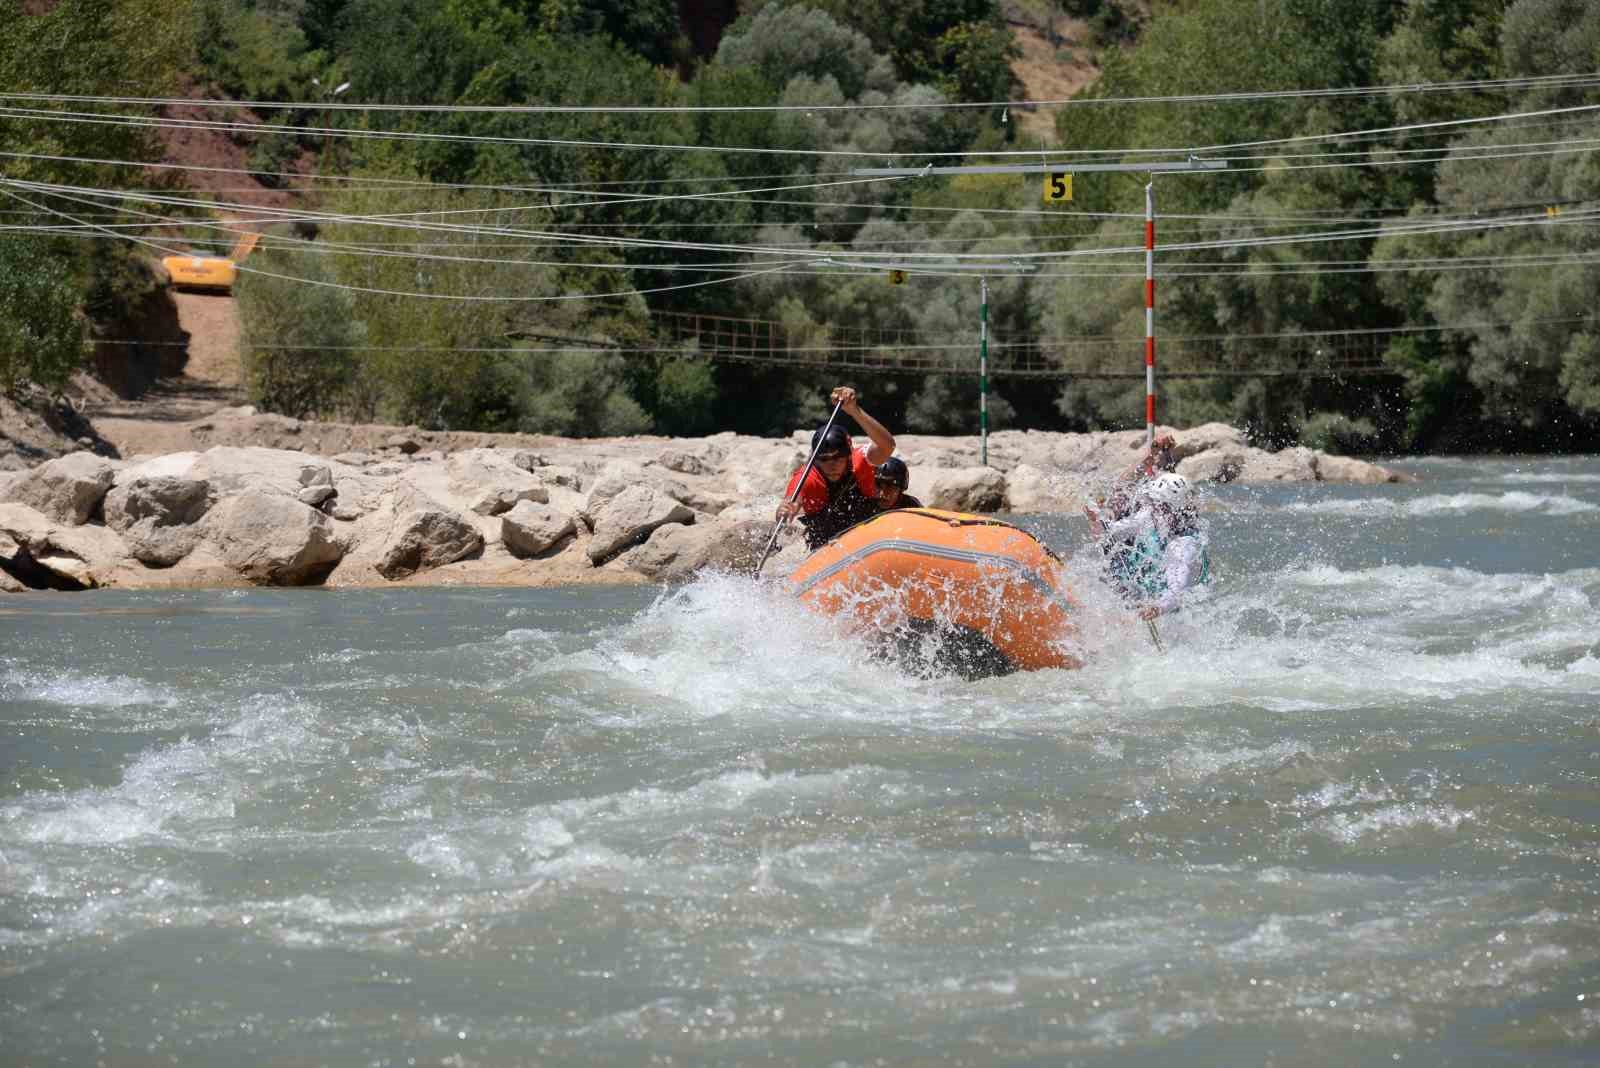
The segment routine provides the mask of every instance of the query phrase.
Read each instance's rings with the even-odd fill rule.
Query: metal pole
[[[1155,364],[1156,354],[1154,324],[1155,283],[1154,274],[1155,224],[1153,182],[1153,176],[1146,186],[1145,241],[1146,254],[1145,263],[1145,313],[1146,327],[1145,360],[1147,393],[1146,397],[1147,451],[1153,448],[1155,421]]]
[[[988,386],[988,293],[986,276],[980,279],[981,300],[980,305],[980,463],[987,467],[988,407],[987,398]]]

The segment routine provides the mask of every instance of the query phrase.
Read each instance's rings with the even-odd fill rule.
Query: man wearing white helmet
[[[1208,580],[1209,570],[1206,547],[1188,481],[1173,473],[1162,473],[1142,484],[1138,490],[1136,511],[1124,518],[1105,521],[1092,508],[1086,508],[1093,536],[1099,540],[1108,558],[1107,565],[1114,584],[1131,603],[1138,605],[1141,618],[1148,620],[1179,609],[1185,591]]]

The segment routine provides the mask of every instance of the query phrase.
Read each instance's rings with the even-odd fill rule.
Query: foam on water
[[[37,702],[79,708],[115,709],[136,706],[172,707],[179,703],[177,695],[129,677],[87,674],[77,672],[51,673],[22,669],[0,670],[0,700]]]
[[[1548,495],[1519,491],[1510,491],[1498,494],[1475,492],[1424,496],[1407,500],[1363,498],[1292,502],[1279,506],[1281,511],[1344,516],[1424,518],[1482,512],[1513,514],[1535,513],[1551,516],[1569,516],[1600,511],[1600,506],[1565,494]]]
[[[621,683],[657,696],[662,708],[695,719],[735,715],[789,718],[867,716],[874,719],[896,719],[923,705],[917,685],[872,658],[868,646],[836,622],[807,610],[783,589],[731,575],[709,575],[665,594],[631,623],[604,637],[597,646],[604,666]]]
[[[1511,483],[1534,484],[1552,484],[1565,485],[1572,484],[1585,485],[1600,484],[1600,474],[1584,473],[1569,474],[1545,472],[1512,472],[1499,476],[1500,481]]]
[[[1546,690],[1558,694],[1595,694],[1596,569],[1558,575],[1484,574],[1464,568],[1395,565],[1350,569],[1314,563],[1218,581],[1188,601],[1184,611],[1160,620],[1166,654],[1156,653],[1142,627],[1094,577],[1092,560],[1070,560],[1079,606],[1073,618],[1087,662],[1083,670],[1026,673],[976,683],[908,677],[872,655],[866,642],[796,603],[786,593],[730,576],[708,576],[667,593],[632,620],[601,633],[592,649],[501,666],[511,673],[479,680],[489,688],[514,689],[537,679],[581,670],[627,714],[601,716],[613,725],[732,717],[741,722],[854,721],[936,730],[1053,724],[1074,731],[1112,706],[1126,725],[1160,709],[1197,709],[1244,700],[1289,715],[1417,701]],[[500,642],[523,640],[513,631]]]
[[[158,836],[177,842],[190,840],[185,830],[205,821],[230,819],[247,788],[251,773],[268,760],[291,764],[318,747],[306,708],[272,698],[253,701],[245,714],[203,740],[185,740],[140,752],[124,769],[119,784],[58,793],[26,793],[0,807],[1,842],[53,843],[86,846],[105,846]]]
[[[1327,565],[1309,565],[1255,576],[1161,622],[1169,651],[1154,672],[1148,653],[1130,645],[1122,658],[1103,656],[1091,662],[1084,676],[1136,705],[1154,702],[1191,708],[1240,698],[1288,712],[1543,690],[1572,694],[1596,693],[1589,663],[1596,611],[1588,592],[1599,574],[1592,570],[1560,576],[1484,575],[1462,569],[1390,566],[1346,571]],[[1574,655],[1568,663],[1548,663],[1541,655],[1562,650]],[[1439,635],[1459,631],[1462,639],[1442,642]]]
[[[405,848],[406,855],[420,866],[450,878],[533,876],[555,879],[591,879],[598,875],[648,875],[655,884],[678,886],[683,874],[669,869],[652,870],[643,859],[628,852],[637,843],[673,836],[701,821],[738,814],[744,819],[764,811],[783,812],[808,802],[840,804],[842,798],[876,795],[875,785],[889,778],[880,770],[863,768],[816,774],[734,771],[691,782],[680,789],[646,788],[540,806],[433,833]],[[738,876],[746,874],[741,860]]]

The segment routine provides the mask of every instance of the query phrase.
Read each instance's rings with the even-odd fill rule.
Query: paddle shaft
[[[794,490],[787,499],[790,503],[797,499],[806,479],[814,466],[817,454],[825,441],[828,431],[834,423],[842,407],[843,401],[840,401],[832,411],[800,475],[796,481]],[[758,576],[772,552],[778,537],[788,521],[788,517],[784,517],[777,522],[753,574]]]

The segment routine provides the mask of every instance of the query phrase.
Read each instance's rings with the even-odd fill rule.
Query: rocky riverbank
[[[723,434],[698,439],[634,438],[586,440],[309,423],[232,407],[191,422],[166,425],[140,443],[160,449],[115,459],[84,449],[0,476],[0,590],[272,585],[368,586],[401,583],[483,585],[624,584],[681,580],[706,567],[752,567],[770,533],[773,510],[789,473],[805,461],[807,433],[774,440]],[[990,435],[988,465],[980,464],[977,438],[900,436],[899,452],[912,467],[911,491],[928,505],[971,512],[1069,512],[1141,454],[1142,431],[1077,434],[1005,431]],[[1212,424],[1174,431],[1179,472],[1195,480],[1385,482],[1402,477],[1377,465],[1300,448],[1271,453],[1251,448],[1234,427]],[[769,568],[782,572],[802,551],[793,536]],[[126,452],[114,425],[96,425],[104,439]]]

